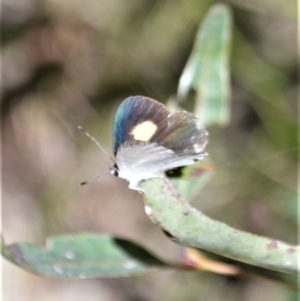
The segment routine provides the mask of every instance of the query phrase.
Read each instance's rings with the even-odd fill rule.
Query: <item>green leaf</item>
[[[34,243],[19,243],[6,246],[1,239],[1,252],[4,257],[11,262],[30,272],[43,276],[59,278],[76,278],[117,277],[129,277],[159,270],[168,265],[158,259],[143,248],[129,241],[121,239],[114,238],[108,235],[81,234],[79,235],[69,235],[53,237],[47,239],[45,246],[40,247]]]
[[[229,121],[230,115],[230,106],[229,102],[230,96],[230,83],[229,58],[231,39],[231,29],[232,19],[230,10],[225,4],[215,4],[209,11],[199,29],[195,40],[193,49],[180,79],[178,90],[178,99],[181,100],[186,97],[191,88],[195,89],[196,93],[196,102],[195,113],[199,118],[203,126],[207,126],[215,124],[225,124]]]
[[[255,235],[234,229],[221,222],[215,221],[207,217],[199,211],[194,208],[178,194],[168,179],[154,178],[141,183],[140,187],[144,190],[145,198],[146,211],[152,221],[169,233],[179,243],[188,246],[194,247],[242,262],[269,269],[292,274],[300,273],[300,268],[298,262],[300,254],[299,246],[292,246],[280,241]]]

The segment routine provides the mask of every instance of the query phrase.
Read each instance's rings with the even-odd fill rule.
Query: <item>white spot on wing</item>
[[[137,125],[132,129],[131,134],[135,140],[142,141],[149,141],[157,131],[157,125],[155,124],[151,121],[145,121]]]

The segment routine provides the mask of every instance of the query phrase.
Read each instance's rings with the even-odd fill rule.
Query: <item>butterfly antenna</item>
[[[98,141],[89,133],[81,126],[78,126],[78,129],[81,131],[95,143],[102,151],[108,158],[110,158],[111,161],[115,164],[115,163],[114,159],[109,156],[109,155],[104,149]]]
[[[78,185],[81,186],[85,185],[101,177],[106,174],[107,174],[112,172],[109,170],[107,171],[106,171],[102,173],[99,175],[95,176],[95,177],[90,179],[87,181],[82,182]]]

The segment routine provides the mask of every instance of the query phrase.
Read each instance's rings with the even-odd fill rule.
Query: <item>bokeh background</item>
[[[2,0],[2,35],[1,53],[2,61],[2,231],[6,243],[36,241],[43,244],[47,236],[69,233],[87,232],[108,233],[134,240],[165,259],[177,259],[183,248],[168,240],[160,230],[150,222],[144,211],[141,195],[127,188],[127,182],[108,175],[84,187],[79,187],[78,183],[109,169],[111,162],[89,139],[76,129],[81,124],[97,138],[108,152],[112,154],[112,127],[113,117],[119,103],[127,96],[141,94],[165,102],[176,95],[178,80],[191,50],[198,25],[214,1],[204,0],[134,0],[130,1],[116,0]],[[231,60],[232,78],[231,122],[225,127],[213,126],[207,129],[210,133],[208,151],[217,170],[200,195],[193,200],[193,205],[212,217],[240,229],[286,241],[292,244],[297,244],[297,142],[297,65],[297,1],[274,0],[225,1],[233,10],[234,22]],[[87,301],[214,300],[295,300],[296,293],[280,283],[264,279],[237,279],[206,273],[166,271],[129,279],[73,280],[66,281],[36,277],[3,260],[3,297],[5,301],[83,300]]]

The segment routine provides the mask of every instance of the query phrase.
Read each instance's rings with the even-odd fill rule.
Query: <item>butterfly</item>
[[[204,128],[198,128],[197,123],[198,119],[194,114],[184,111],[180,111],[171,113],[164,105],[153,99],[143,96],[132,96],[125,99],[119,106],[114,119],[113,130],[113,149],[115,157],[114,166],[109,170],[113,175],[127,180],[131,189],[142,191],[139,187],[139,183],[144,180],[160,176],[165,172],[175,168],[192,164],[206,156],[204,150],[208,140],[207,138],[208,134]],[[86,134],[94,140],[87,132]]]
[[[166,171],[182,166],[190,165],[203,158],[207,155],[203,151],[207,143],[207,133],[205,129],[197,127],[197,117],[190,113],[183,111],[170,113],[164,105],[151,98],[140,96],[132,96],[125,99],[120,105],[115,116],[113,129],[115,164],[111,171],[115,175],[129,181],[129,188],[139,190],[138,185],[140,181],[155,177]]]

